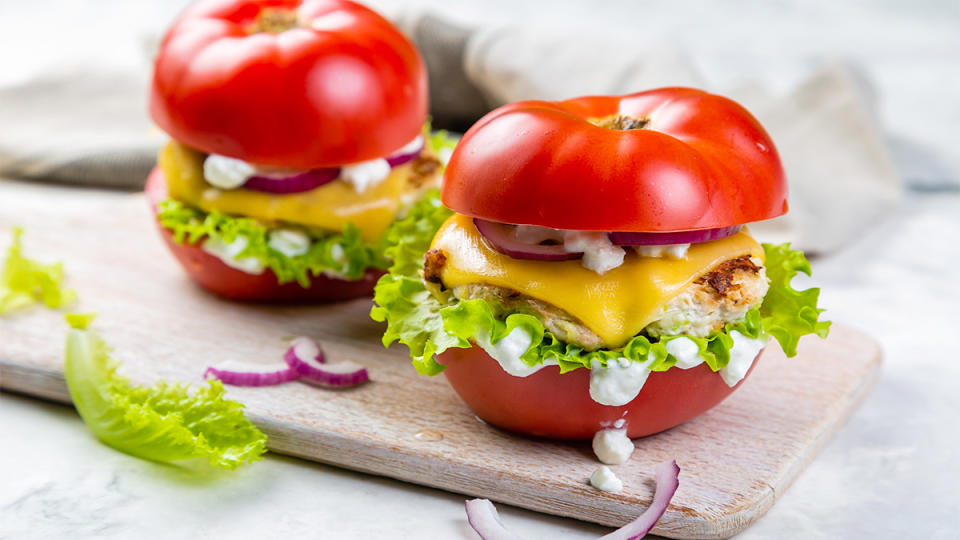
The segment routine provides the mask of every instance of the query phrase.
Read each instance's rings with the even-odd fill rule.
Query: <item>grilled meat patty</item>
[[[769,287],[764,267],[759,259],[744,255],[718,264],[698,278],[662,308],[659,318],[644,328],[643,333],[653,337],[680,335],[706,337],[722,329],[726,324],[742,320],[748,310],[760,304]],[[606,346],[597,334],[568,312],[553,305],[510,289],[481,283],[454,286],[450,291],[454,297],[464,300],[481,299],[488,301],[504,312],[521,312],[533,314],[541,320],[547,330],[566,343],[577,344],[590,351]],[[424,280],[436,290],[444,290],[440,276],[447,257],[439,250],[431,250],[425,255]]]

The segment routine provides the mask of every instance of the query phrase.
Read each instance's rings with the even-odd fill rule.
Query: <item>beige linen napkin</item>
[[[668,45],[637,39],[621,40],[599,34],[591,38],[535,33],[516,27],[468,29],[428,14],[404,12],[395,15],[396,22],[419,45],[430,74],[431,110],[436,126],[462,130],[495,106],[522,99],[559,99],[589,94],[619,94],[668,85],[707,86],[685,56]],[[761,238],[793,240],[799,248],[819,252],[833,251],[864,232],[899,200],[902,188],[882,136],[867,107],[863,92],[845,67],[838,64],[825,67],[787,95],[773,96],[753,84],[737,88],[706,88],[738,99],[766,125],[781,152],[791,187],[791,214],[753,227]],[[0,175],[139,190],[165,136],[151,125],[146,113],[146,83],[150,73],[102,73],[94,69],[35,81],[18,87],[0,89]]]

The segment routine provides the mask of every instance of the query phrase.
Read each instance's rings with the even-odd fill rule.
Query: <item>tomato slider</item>
[[[495,426],[529,435],[586,440],[602,429],[622,426],[631,438],[654,434],[689,420],[719,403],[745,380],[772,336],[791,357],[802,334],[826,335],[830,323],[818,321],[817,290],[795,291],[789,283],[798,271],[810,273],[803,254],[784,245],[759,245],[744,225],[787,212],[785,175],[773,142],[754,117],[732,100],[694,89],[669,88],[616,97],[587,97],[558,102],[519,102],[492,111],[469,130],[454,151],[445,174],[442,200],[453,212],[436,232],[419,273],[388,273],[377,285],[373,318],[389,322],[384,344],[398,340],[410,347],[415,366],[423,374],[445,373],[451,385],[480,418]]]
[[[425,66],[413,44],[385,19],[364,6],[345,0],[210,0],[187,7],[164,36],[156,59],[150,95],[151,118],[173,139],[160,153],[157,168],[150,176],[147,191],[163,237],[190,276],[208,290],[228,298],[265,301],[335,300],[370,294],[376,279],[390,265],[385,253],[389,232],[430,189],[438,188],[443,169],[426,124],[427,90]]]

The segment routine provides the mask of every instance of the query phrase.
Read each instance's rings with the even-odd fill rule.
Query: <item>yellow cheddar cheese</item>
[[[514,259],[491,248],[476,228],[471,218],[456,213],[440,228],[430,247],[442,250],[447,258],[440,277],[447,288],[472,283],[480,283],[512,289],[556,306],[576,317],[599,336],[611,348],[621,346],[656,319],[662,307],[694,280],[721,262],[748,254],[764,260],[763,248],[747,233],[742,232],[724,239],[692,245],[683,259],[643,257],[629,250],[623,264],[601,275],[584,267],[579,260],[552,262]]]
[[[207,183],[203,176],[203,162],[205,154],[176,142],[171,142],[160,153],[159,164],[166,177],[170,197],[188,205],[207,212],[215,210],[225,214],[252,217],[269,222],[280,221],[341,232],[347,223],[352,223],[361,229],[365,241],[374,242],[378,240],[404,207],[409,205],[425,189],[436,186],[440,174],[419,186],[410,180],[412,173],[412,162],[393,168],[388,178],[360,194],[346,182],[337,180],[306,192],[293,194],[273,194],[241,189],[221,190]]]

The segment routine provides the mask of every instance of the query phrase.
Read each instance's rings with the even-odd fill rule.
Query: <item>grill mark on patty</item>
[[[758,273],[760,269],[751,259],[750,255],[744,255],[739,257],[725,261],[716,266],[709,272],[699,277],[695,282],[699,284],[707,284],[722,297],[740,288],[740,283],[734,283],[733,278],[738,271],[754,274]]]
[[[425,281],[443,286],[441,275],[442,269],[446,262],[447,258],[443,251],[439,249],[430,249],[425,253],[424,264],[424,269],[423,276]]]
[[[432,156],[427,156],[421,155],[414,159],[411,163],[410,173],[408,179],[409,183],[416,187],[422,186],[426,181],[430,179],[439,171],[441,164],[439,160]]]

